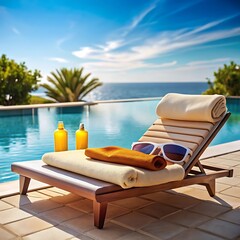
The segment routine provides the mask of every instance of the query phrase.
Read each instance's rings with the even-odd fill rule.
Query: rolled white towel
[[[220,120],[227,110],[226,105],[226,100],[224,96],[220,95],[190,95],[182,94],[170,93],[165,95],[159,103],[156,109],[156,114],[162,118],[178,120],[195,121],[205,121],[214,123]]]

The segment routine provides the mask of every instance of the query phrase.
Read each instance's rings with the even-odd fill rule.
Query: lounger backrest
[[[188,121],[167,119],[163,119],[159,118],[153,124],[143,135],[138,141],[145,142],[165,143],[172,142],[177,143],[187,147],[192,151],[192,155],[189,159],[183,166],[186,170],[191,166],[193,161],[196,162],[199,158],[205,149],[210,143],[213,138],[217,133],[230,115],[230,113],[226,113],[218,122],[214,123],[206,122]]]
[[[226,113],[227,110],[225,97],[221,95],[190,95],[170,93],[164,96],[158,104],[156,112],[159,117],[153,124],[144,134],[139,140],[143,142],[167,143],[172,142],[180,144],[187,147],[191,150],[191,155],[183,165],[184,168],[187,174],[190,168],[192,168],[194,163],[195,165],[203,151],[210,143],[213,138],[220,129],[223,121],[224,123],[231,113]]]
[[[209,133],[213,126],[213,123],[205,122],[182,121],[176,120],[167,119],[163,119],[159,118],[153,124],[144,134],[139,141],[147,141],[151,142],[160,143],[174,142],[180,144],[189,148],[193,153],[199,145],[203,140]]]

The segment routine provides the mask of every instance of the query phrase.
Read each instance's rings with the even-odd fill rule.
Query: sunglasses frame
[[[137,145],[144,144],[150,144],[154,146],[153,150],[148,154],[150,155],[158,148],[162,149],[161,150],[161,154],[160,155],[158,154],[160,157],[162,153],[162,155],[164,159],[174,163],[180,163],[184,162],[189,154],[190,154],[191,150],[188,148],[182,145],[174,143],[156,144],[158,143],[148,142],[133,142],[131,148],[133,151],[133,147]],[[187,150],[186,151],[186,152],[182,160],[178,161],[173,160],[168,158],[165,153],[163,147],[167,145],[173,145],[181,147]]]

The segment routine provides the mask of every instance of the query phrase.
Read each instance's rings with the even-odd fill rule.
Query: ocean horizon
[[[84,99],[84,100],[88,101],[107,100],[130,99],[138,98],[142,98],[161,97],[168,93],[196,94],[200,94],[209,88],[207,82],[178,82],[144,83],[105,83],[101,86],[89,93]],[[37,96],[46,97],[45,90],[42,86],[36,91],[31,94]]]

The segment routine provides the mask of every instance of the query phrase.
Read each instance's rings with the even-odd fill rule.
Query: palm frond
[[[83,68],[78,69],[76,68],[72,69],[62,68],[54,72],[50,72],[51,75],[47,77],[49,84],[46,83],[41,85],[43,87],[47,90],[46,92],[47,96],[52,98],[59,102],[69,102],[78,101],[80,100],[84,97],[90,92],[96,88],[102,85],[98,78],[94,78],[89,81],[87,81],[91,73],[89,73],[84,76],[83,75]]]

